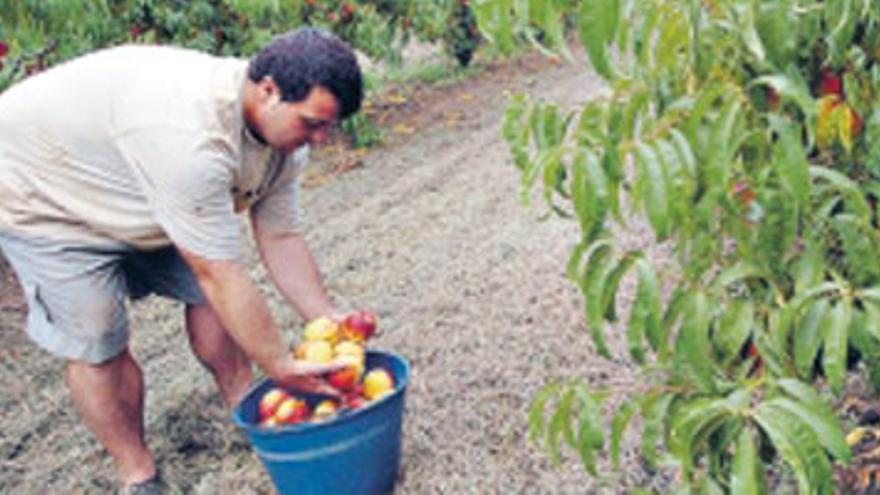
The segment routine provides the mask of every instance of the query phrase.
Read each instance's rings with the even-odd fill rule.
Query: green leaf
[[[619,463],[621,442],[625,431],[635,412],[637,404],[634,400],[625,400],[618,408],[612,419],[611,427],[610,448],[610,454],[613,465],[615,469],[619,469],[620,465]]]
[[[693,180],[697,175],[697,163],[690,143],[678,128],[672,128],[669,132],[670,137],[675,145],[681,160],[687,171],[688,176]]]
[[[594,452],[604,447],[604,424],[598,401],[581,385],[576,391],[580,407],[579,428],[577,438],[577,448],[583,464],[592,475],[598,475]]]
[[[562,383],[552,383],[545,386],[536,393],[532,400],[529,410],[529,438],[532,443],[539,443],[539,440],[545,438],[546,426],[544,420],[546,404],[550,399],[558,394],[562,386]]]
[[[810,167],[810,174],[815,179],[821,179],[827,182],[828,186],[839,192],[843,198],[847,207],[847,211],[864,221],[871,221],[871,209],[864,196],[855,182],[844,174],[826,167],[814,165]]]
[[[795,331],[793,341],[795,366],[799,375],[804,379],[810,379],[817,354],[824,337],[824,324],[829,307],[828,299],[820,299],[811,303],[806,311],[799,321],[799,325]]]
[[[697,291],[692,293],[685,311],[679,335],[676,340],[676,362],[678,366],[678,371],[686,374],[702,392],[710,392],[715,390],[714,373],[715,369],[713,355],[709,337],[710,325],[712,320],[711,307],[708,297],[702,292]]]
[[[683,287],[679,286],[674,289],[662,318],[661,324],[656,335],[652,334],[648,328],[648,338],[651,345],[662,357],[667,351],[667,339],[670,334],[678,323],[682,316],[692,294]]]
[[[581,289],[585,298],[585,311],[588,328],[598,353],[604,357],[610,358],[611,354],[604,336],[604,319],[602,303],[602,297],[606,281],[616,265],[612,262],[613,254],[610,247],[604,243],[594,249],[588,261],[585,277],[582,282]]]
[[[754,416],[779,452],[795,473],[800,493],[831,494],[831,485],[833,472],[829,461],[811,426],[798,415],[793,413],[781,403],[784,399],[773,399],[759,405]],[[796,449],[794,453],[790,452],[792,448]]]
[[[646,333],[650,343],[655,351],[660,347],[660,303],[659,284],[650,263],[642,257],[635,262],[638,279],[636,294],[627,328],[627,341],[631,356],[638,362],[642,363],[644,359],[644,353],[642,347],[642,342]]]
[[[844,462],[849,462],[851,458],[851,451],[847,445],[837,417],[831,405],[820,396],[816,389],[806,383],[795,379],[783,378],[775,383],[794,400],[782,399],[774,399],[774,403],[799,417],[806,424],[812,428],[823,447],[835,458]]]
[[[817,113],[816,103],[812,96],[808,87],[803,81],[790,75],[782,74],[777,74],[759,77],[751,81],[751,85],[758,86],[766,85],[774,89],[781,99],[791,101],[799,107],[809,122],[814,120]],[[811,137],[807,146],[812,146],[813,141]],[[816,132],[812,131],[809,135],[814,136]]]
[[[802,294],[807,288],[817,286],[823,281],[825,273],[825,261],[823,249],[821,242],[807,239],[803,251],[793,264],[792,271],[795,278],[795,293]]]
[[[832,220],[832,225],[840,240],[848,275],[855,285],[862,285],[874,283],[880,278],[880,262],[877,257],[877,253],[880,248],[880,241],[877,237],[877,233],[870,223],[859,219],[853,215],[847,214],[837,214]]]
[[[660,31],[657,38],[655,51],[657,66],[674,73],[678,73],[681,71],[677,67],[677,61],[683,54],[687,54],[689,50],[690,34],[688,29],[687,18],[679,12],[670,9],[670,12],[664,16],[664,21],[660,25]]]
[[[572,281],[579,284],[581,276],[581,266],[584,255],[594,244],[590,242],[582,241],[574,245],[566,267],[566,277]],[[603,242],[608,242],[607,240]]]
[[[580,3],[579,24],[581,42],[587,50],[590,61],[597,73],[606,79],[612,79],[615,75],[608,59],[607,47],[614,38],[620,12],[619,0],[594,0]]]
[[[742,7],[741,12],[744,14],[740,20],[739,30],[741,34],[744,43],[748,49],[757,60],[760,63],[764,61],[766,54],[765,49],[757,30],[755,20],[755,2],[744,2],[740,4]]]
[[[637,251],[627,253],[621,258],[613,269],[609,274],[604,284],[601,302],[604,317],[607,321],[612,322],[616,321],[616,308],[615,301],[620,281],[638,259],[642,258],[642,253]]]
[[[784,418],[779,416],[774,409],[765,406],[767,404],[760,404],[754,415],[754,419],[769,438],[771,442],[784,461],[790,466],[797,480],[798,492],[804,494],[813,493],[807,464],[799,451],[802,447],[790,433]]]
[[[742,301],[732,301],[720,320],[718,328],[713,340],[723,357],[725,362],[729,362],[739,356],[739,352],[751,336],[754,323],[755,308],[752,301],[746,300]]]
[[[547,444],[550,457],[554,465],[558,466],[560,462],[559,440],[561,435],[569,446],[575,446],[575,441],[574,432],[571,425],[572,407],[575,395],[573,389],[569,389],[564,391],[557,407],[551,418],[547,439]]]
[[[665,426],[667,422],[671,405],[677,394],[670,393],[666,393],[661,395],[649,395],[641,404],[641,415],[643,419],[643,426],[641,446],[642,455],[647,466],[652,469],[656,469],[659,459],[657,448],[658,441],[665,432]]]
[[[793,0],[778,0],[774,2],[760,2],[756,19],[756,26],[767,52],[768,58],[777,68],[783,67],[789,63],[794,55],[799,40],[798,31],[798,21]]]
[[[784,121],[773,129],[780,135],[775,147],[775,165],[782,180],[787,190],[791,192],[799,208],[808,204],[811,185],[809,171],[809,164],[806,158],[807,154],[802,143],[802,139],[799,134],[798,127],[790,122]]]
[[[725,289],[732,284],[736,283],[748,278],[762,278],[763,275],[757,267],[747,262],[744,262],[725,269],[717,275],[713,284],[713,290],[721,290]]]
[[[639,167],[639,177],[638,182],[640,186],[637,191],[643,204],[644,211],[659,241],[665,239],[670,234],[669,217],[669,202],[667,192],[668,187],[666,177],[657,155],[651,147],[643,143],[638,143],[636,151],[637,163]]]
[[[758,451],[753,433],[750,428],[743,428],[737,441],[731,474],[730,493],[741,495],[760,495],[766,492],[766,479],[763,469],[758,461]]]
[[[827,316],[823,334],[823,369],[831,387],[836,393],[840,393],[844,383],[846,368],[848,331],[852,312],[852,308],[848,302],[839,300]]]
[[[608,207],[609,197],[609,188],[606,176],[594,153],[588,149],[580,148],[576,151],[573,163],[572,192],[572,199],[575,211],[580,223],[583,234],[586,239],[593,239],[601,232]]]
[[[527,165],[521,176],[521,189],[520,191],[522,204],[528,206],[530,203],[530,196],[538,177],[542,176],[540,172],[548,167],[559,166],[554,163],[559,161],[564,151],[562,147],[544,149],[538,153],[537,157]]]
[[[738,389],[726,397],[715,398],[703,397],[692,400],[681,407],[675,412],[671,424],[668,446],[671,453],[677,457],[681,464],[685,477],[690,473],[694,464],[694,455],[703,445],[711,434],[728,419],[738,414],[748,406],[749,396],[748,392],[743,389]]]

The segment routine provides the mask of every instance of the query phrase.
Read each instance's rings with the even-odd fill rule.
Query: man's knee
[[[197,306],[187,305],[186,316],[187,329],[193,350],[200,358],[210,360],[221,358],[228,355],[229,351],[237,351],[238,347],[225,328],[216,313],[210,305],[201,305]]]

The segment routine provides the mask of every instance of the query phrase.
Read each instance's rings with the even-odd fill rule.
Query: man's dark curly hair
[[[360,68],[352,49],[338,37],[326,31],[310,27],[300,28],[275,38],[263,48],[259,52],[250,62],[247,75],[251,81],[258,82],[266,76],[271,76],[280,89],[284,101],[297,102],[305,99],[313,86],[321,86],[327,88],[336,98],[339,104],[339,120],[344,119],[359,110],[363,97],[363,82]]]

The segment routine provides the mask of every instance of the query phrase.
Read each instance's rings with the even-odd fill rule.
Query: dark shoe
[[[163,495],[166,491],[166,486],[159,473],[157,472],[154,476],[146,480],[125,486],[120,490],[119,495]]]

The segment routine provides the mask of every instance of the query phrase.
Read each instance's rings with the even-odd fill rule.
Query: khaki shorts
[[[140,251],[121,245],[94,246],[68,244],[20,236],[0,231],[0,247],[16,273],[21,284],[28,304],[27,333],[32,340],[56,356],[98,364],[116,356],[126,348],[129,334],[126,301],[154,294],[172,298],[191,305],[201,305],[207,303],[194,275],[175,248],[170,247],[152,251]]]

